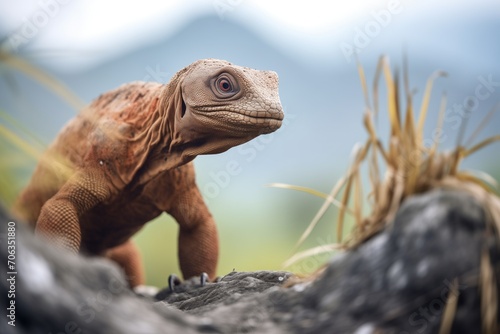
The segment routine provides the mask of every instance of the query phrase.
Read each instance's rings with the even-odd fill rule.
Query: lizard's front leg
[[[81,241],[80,222],[80,218],[82,214],[104,200],[109,196],[109,189],[104,185],[108,184],[101,173],[91,171],[77,172],[63,185],[55,195],[44,204],[42,208],[36,224],[35,233],[44,237],[55,244],[76,253],[79,251]]]
[[[212,281],[216,276],[216,269],[218,260],[219,244],[217,230],[214,220],[203,200],[198,188],[193,184],[190,188],[177,195],[177,199],[172,208],[170,213],[177,221],[179,225],[178,250],[178,254],[181,271],[185,279],[200,275],[205,272]]]

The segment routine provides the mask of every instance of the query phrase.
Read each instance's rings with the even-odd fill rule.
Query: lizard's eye
[[[233,96],[240,91],[236,80],[232,76],[227,73],[223,73],[218,76],[213,82],[214,92],[218,98],[229,98]]]

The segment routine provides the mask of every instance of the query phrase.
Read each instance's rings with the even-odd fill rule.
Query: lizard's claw
[[[209,281],[209,277],[207,273],[203,272],[200,276],[200,285],[201,287],[205,286],[208,281]]]
[[[168,278],[168,287],[170,292],[174,292],[174,288],[182,283],[178,276],[174,274],[170,274]]]

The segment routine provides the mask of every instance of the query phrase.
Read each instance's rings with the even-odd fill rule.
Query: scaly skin
[[[73,252],[105,256],[117,262],[124,270],[132,287],[143,284],[144,276],[140,257],[131,237],[149,221],[166,211],[179,223],[178,255],[183,276],[187,278],[206,272],[212,280],[215,276],[218,256],[218,237],[215,223],[196,185],[192,161],[197,155],[218,153],[279,128],[284,117],[278,94],[278,78],[274,72],[252,70],[215,59],[207,59],[195,62],[177,73],[168,84],[136,82],[124,85],[113,91],[103,94],[66,125],[44,155],[36,169],[29,184],[19,198],[16,208],[19,215],[34,225],[36,234],[42,235],[49,241]]]

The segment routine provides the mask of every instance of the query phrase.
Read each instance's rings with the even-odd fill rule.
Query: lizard
[[[132,288],[144,284],[144,270],[137,246],[131,238],[148,222],[165,212],[171,215],[178,224],[178,261],[184,279],[199,275],[207,275],[210,280],[215,279],[219,248],[216,225],[196,183],[192,159],[199,155],[220,153],[263,134],[268,134],[280,128],[284,115],[278,92],[278,75],[273,71],[262,71],[236,65],[217,59],[201,59],[178,71],[168,83],[140,82],[128,83],[101,95],[78,113],[61,131],[43,154],[26,188],[21,192],[15,207],[17,213],[34,227],[35,233],[48,242],[71,252],[105,257],[114,261],[123,269]]]

